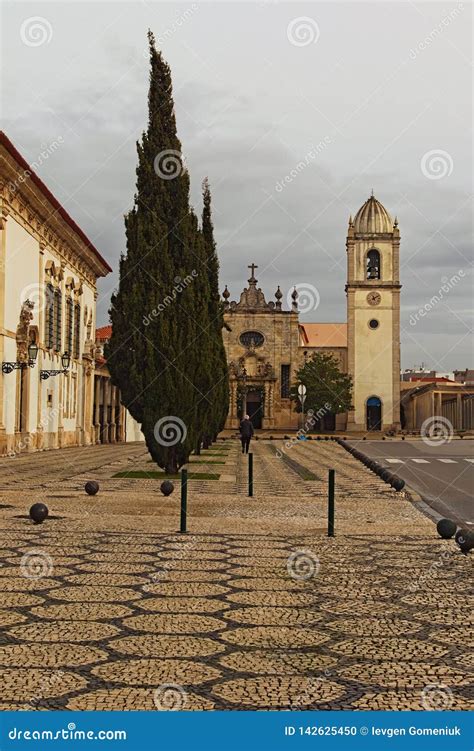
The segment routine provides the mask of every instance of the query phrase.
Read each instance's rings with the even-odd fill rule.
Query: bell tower
[[[400,303],[399,258],[400,236],[397,219],[393,222],[385,207],[375,198],[373,193],[356,214],[354,220],[350,217],[346,244],[347,256],[347,282],[346,286],[348,333],[348,370],[353,380],[353,409],[348,416],[347,430],[354,431],[400,429]]]

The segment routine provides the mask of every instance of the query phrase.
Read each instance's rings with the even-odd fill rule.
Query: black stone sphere
[[[168,496],[174,491],[174,485],[170,480],[166,480],[161,483],[160,488],[161,491],[163,495]]]
[[[92,496],[96,495],[99,490],[99,484],[95,481],[87,481],[84,487],[87,494]]]
[[[394,478],[391,483],[391,485],[396,491],[400,491],[404,488],[405,484],[404,480],[398,477],[394,477]]]
[[[452,520],[448,519],[442,519],[438,521],[436,528],[441,538],[446,539],[451,539],[456,532],[457,526]]]
[[[41,524],[47,517],[49,512],[48,508],[45,504],[41,503],[36,503],[31,506],[29,511],[29,515],[32,520],[37,524]]]
[[[388,482],[391,478],[392,474],[389,470],[385,469],[381,472],[380,476],[383,481]]]
[[[459,528],[455,534],[455,540],[457,544],[459,540],[459,538],[463,538],[467,534],[467,530],[464,528]]]
[[[466,554],[470,552],[470,550],[474,548],[474,531],[469,530],[465,529],[461,529],[456,533],[455,538],[457,543],[462,552]]]

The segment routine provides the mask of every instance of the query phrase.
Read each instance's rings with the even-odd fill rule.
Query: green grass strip
[[[199,459],[191,458],[189,463],[196,464],[217,464],[224,465],[226,461],[215,461],[212,459],[208,460],[204,459]]]
[[[139,471],[135,470],[133,471],[125,471],[119,472],[113,475],[113,478],[140,479],[153,479],[157,480],[174,479],[181,479],[181,474],[166,474],[163,472],[157,472]],[[219,480],[220,476],[219,474],[192,472],[188,472],[188,480]]]

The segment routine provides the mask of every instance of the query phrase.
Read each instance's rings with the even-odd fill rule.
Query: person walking
[[[249,453],[249,447],[251,439],[254,433],[254,429],[252,423],[249,418],[249,414],[245,414],[244,419],[240,423],[240,438],[242,446],[242,453]]]

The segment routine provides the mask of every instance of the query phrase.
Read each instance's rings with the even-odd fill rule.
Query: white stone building
[[[0,380],[0,454],[94,443],[93,419],[94,351],[96,317],[96,280],[112,270],[90,241],[24,159],[4,133],[0,133],[0,358],[2,365]]]

